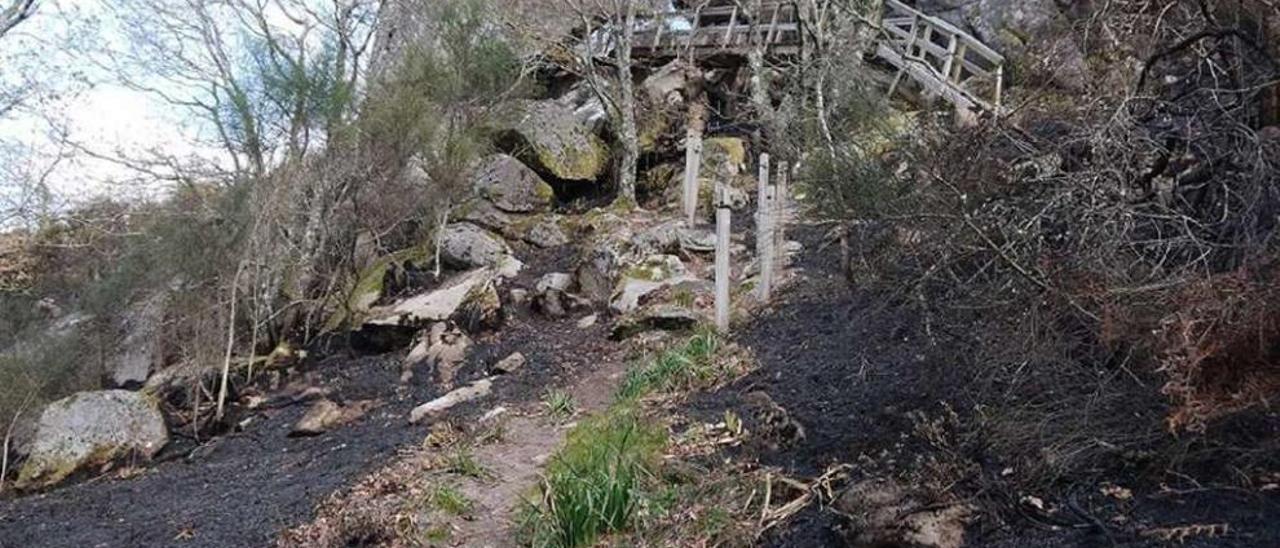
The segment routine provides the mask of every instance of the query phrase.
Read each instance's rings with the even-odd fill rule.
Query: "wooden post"
[[[775,221],[770,227],[773,234],[775,265],[774,272],[781,273],[784,269],[786,257],[785,249],[786,239],[786,225],[789,220],[790,213],[789,188],[789,164],[784,161],[778,163],[776,176],[775,197],[773,204],[773,209]]]
[[[998,64],[995,70],[995,82],[994,105],[998,110],[1001,106],[1003,91],[1003,64]]]
[[[771,188],[769,184],[770,163],[768,153],[761,153],[759,161],[757,222],[757,263],[759,267],[759,297],[762,302],[768,302],[771,296],[772,277],[774,261],[773,254],[773,239],[771,227],[773,221]]]
[[[727,47],[731,44],[734,29],[737,23],[738,13],[738,7],[735,5],[721,47],[722,49]]]
[[[943,66],[941,71],[943,78],[950,82],[952,77],[952,72],[956,59],[959,41],[959,37],[955,34],[951,34],[948,43],[947,51]]]
[[[717,182],[716,195],[716,232],[715,269],[715,322],[720,333],[727,333],[729,329],[730,317],[730,250],[731,246],[730,235],[731,211],[724,198],[724,194],[721,183]]]
[[[699,95],[689,98],[686,143],[686,160],[683,185],[683,198],[682,203],[686,221],[691,228],[697,224],[697,205],[700,181],[700,170],[703,148],[703,136],[706,114],[706,106]]]

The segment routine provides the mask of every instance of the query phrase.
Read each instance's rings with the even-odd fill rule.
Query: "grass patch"
[[[445,513],[458,516],[465,515],[471,512],[474,505],[472,501],[454,487],[447,485],[439,485],[429,494],[429,502],[431,506]]]
[[[452,473],[479,480],[489,477],[488,471],[479,462],[469,450],[460,450],[453,453],[449,458],[447,470]]]
[[[603,534],[624,530],[631,522],[643,496],[641,489],[665,444],[665,433],[642,420],[633,406],[616,404],[607,414],[584,421],[571,432],[565,445],[548,464],[541,503],[528,506],[523,521],[532,546],[572,548],[591,545]]]
[[[705,331],[663,352],[653,359],[630,370],[616,394],[614,404],[604,414],[584,420],[570,431],[565,445],[549,460],[538,502],[526,505],[521,521],[526,543],[536,547],[576,548],[595,544],[602,535],[627,532],[637,521],[648,523],[657,516],[671,513],[671,509],[686,504],[679,490],[654,473],[668,442],[663,422],[642,414],[639,398],[652,393],[702,388],[721,378],[730,366],[721,367],[716,354],[723,349],[715,332]],[[553,415],[567,416],[576,411],[576,405],[563,393],[551,391],[542,400]],[[713,516],[706,529],[717,530],[720,520]]]
[[[619,389],[617,397],[622,400],[632,400],[654,392],[665,392],[681,389],[686,389],[709,381],[717,376],[715,357],[720,345],[719,339],[713,332],[705,331],[692,336],[685,344],[666,350],[655,359],[644,366],[629,370]]]
[[[542,403],[547,409],[551,416],[558,420],[564,420],[574,415],[577,410],[577,404],[573,396],[561,390],[555,389],[546,392],[542,398]]]

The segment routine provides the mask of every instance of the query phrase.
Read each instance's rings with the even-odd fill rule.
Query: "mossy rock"
[[[430,258],[430,250],[425,246],[416,246],[379,258],[357,275],[349,290],[343,294],[347,296],[345,303],[334,302],[329,306],[334,310],[325,323],[323,330],[328,333],[336,330],[346,323],[357,324],[366,312],[385,295],[387,278],[399,275],[408,263],[426,264]]]
[[[518,105],[518,122],[501,133],[520,160],[533,167],[560,179],[572,181],[597,181],[606,171],[610,162],[609,150],[606,144],[585,125],[578,120],[569,108],[551,101],[527,101]]]
[[[554,190],[538,174],[515,158],[504,154],[497,154],[481,159],[472,170],[470,176],[474,190],[477,194],[490,202],[500,210],[509,213],[534,213],[548,210],[555,200]]]
[[[148,393],[119,390],[108,390],[95,392],[83,392],[49,404],[41,414],[28,458],[20,471],[16,486],[21,489],[41,488],[61,482],[77,471],[94,469],[124,457],[136,455],[149,460],[169,442],[168,431],[156,397]]]
[[[735,137],[715,137],[704,140],[703,145],[703,169],[714,169],[716,163],[726,162],[740,169],[747,165],[747,145],[743,139]]]

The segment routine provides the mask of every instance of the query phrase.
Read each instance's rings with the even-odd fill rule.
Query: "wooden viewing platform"
[[[999,111],[1002,102],[1005,57],[966,32],[942,19],[921,12],[899,0],[885,0],[879,36],[873,55],[897,71],[889,90],[890,96],[899,90],[905,77],[914,81],[926,96],[943,98],[963,111]],[[720,2],[703,8],[663,12],[641,19],[634,38],[633,52],[637,57],[661,60],[684,56],[700,60],[715,57],[743,57],[758,44],[773,58],[797,55],[806,46],[799,6],[794,2],[764,2],[758,20],[735,4]]]
[[[753,21],[749,13],[735,5],[719,5],[660,13],[645,19],[635,35],[634,50],[636,56],[655,58],[674,57],[689,52],[696,58],[720,54],[745,55],[755,43],[762,43],[771,55],[798,55],[803,44],[798,6],[792,2],[765,2],[761,11],[763,17],[758,21]],[[753,33],[758,39],[752,40]]]
[[[961,109],[997,111],[1002,103],[1004,57],[969,34],[942,19],[925,14],[898,0],[885,0],[885,14],[881,22],[882,32],[876,51],[876,56],[896,68],[898,72],[890,89],[891,96],[905,76],[909,76],[924,88],[925,93],[943,97]]]

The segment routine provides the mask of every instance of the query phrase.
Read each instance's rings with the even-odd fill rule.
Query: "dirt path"
[[[369,471],[347,488],[337,491],[320,504],[314,517],[280,535],[284,546],[412,545],[497,547],[517,545],[517,518],[523,502],[537,487],[546,459],[562,444],[573,423],[550,416],[541,396],[554,387],[572,397],[579,418],[606,407],[627,367],[629,347],[607,340],[605,327],[578,328],[574,320],[515,325],[499,344],[485,350],[480,358],[495,361],[517,348],[532,362],[559,372],[531,383],[515,379],[498,379],[498,396],[477,402],[466,409],[433,419],[423,442]],[[443,510],[437,498],[446,489],[455,502],[463,501],[466,507]],[[460,470],[455,460],[466,454],[467,470]]]
[[[539,484],[546,459],[563,443],[572,423],[560,423],[543,414],[524,414],[505,422],[505,435],[501,442],[480,447],[475,454],[482,467],[493,472],[493,477],[482,480],[470,479],[462,484],[462,491],[478,506],[470,519],[461,522],[453,535],[454,546],[488,547],[516,546],[517,518],[522,502]],[[576,403],[581,415],[588,415],[607,407],[626,368],[623,360],[607,360],[603,367],[592,371],[566,390]]]

